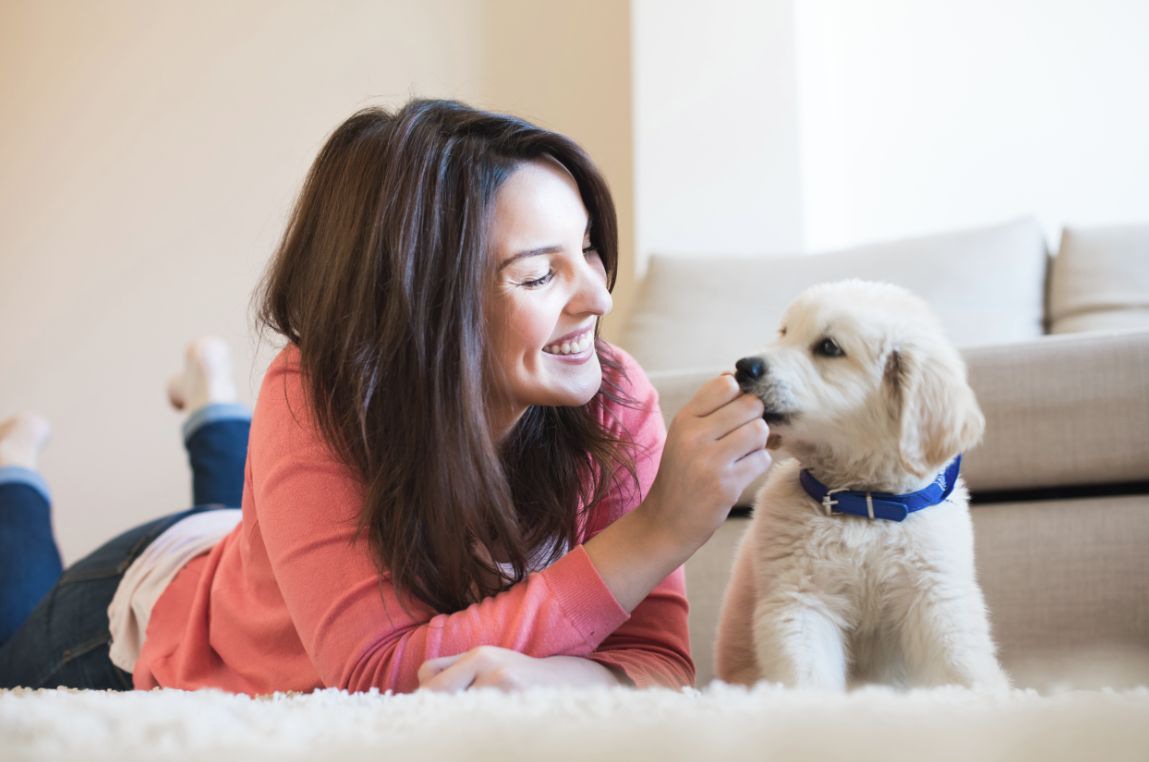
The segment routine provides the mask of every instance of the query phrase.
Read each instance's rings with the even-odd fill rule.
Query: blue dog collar
[[[902,522],[909,514],[943,502],[954,489],[960,469],[961,457],[960,453],[933,482],[923,489],[910,493],[897,495],[886,493],[874,493],[843,490],[830,490],[805,469],[800,471],[800,482],[807,494],[821,504],[827,515],[838,513]]]

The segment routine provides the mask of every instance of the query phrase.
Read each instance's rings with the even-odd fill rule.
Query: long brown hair
[[[595,340],[604,375],[602,388],[587,406],[572,408],[530,407],[502,442],[495,442],[486,414],[487,304],[493,274],[487,236],[497,190],[521,162],[547,157],[561,163],[574,178],[591,220],[591,242],[601,255],[612,288],[617,270],[617,221],[608,186],[585,153],[572,140],[511,116],[480,111],[454,101],[415,100],[393,113],[375,107],[357,112],[333,132],[312,166],[280,246],[257,293],[260,322],[299,347],[305,388],[318,425],[334,452],[362,478],[365,500],[359,521],[381,573],[389,573],[396,588],[443,612],[456,611],[525,577],[536,549],[548,564],[577,542],[580,516],[633,471],[630,452],[603,417],[604,399],[624,404],[619,367],[606,344]],[[495,559],[508,563],[513,573],[503,573]]]

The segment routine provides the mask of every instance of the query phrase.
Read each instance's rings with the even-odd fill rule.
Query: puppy
[[[965,365],[925,303],[898,286],[857,280],[818,285],[801,294],[786,311],[776,340],[760,355],[738,360],[736,377],[742,389],[763,399],[771,434],[769,446],[793,457],[776,461],[756,499],[752,520],[738,548],[732,578],[724,598],[716,645],[716,671],[723,681],[748,684],[763,680],[803,687],[838,689],[870,681],[904,686],[947,684],[996,688],[1009,684],[996,658],[983,596],[976,580],[968,494],[958,475],[961,454],[980,440],[985,422],[966,378]]]

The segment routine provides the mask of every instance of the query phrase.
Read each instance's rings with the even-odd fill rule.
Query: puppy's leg
[[[755,611],[754,631],[757,662],[762,679],[795,687],[842,690],[846,687],[848,664],[844,622],[822,601],[812,595],[792,593],[771,596],[759,601]]]
[[[739,544],[730,581],[725,592],[715,642],[715,671],[718,679],[730,683],[751,685],[760,678],[755,661],[754,646],[752,631],[752,617],[757,596],[753,571],[754,531],[746,531]]]
[[[909,602],[902,621],[901,640],[909,680],[915,684],[933,685],[950,683],[971,687],[995,689],[1008,687],[1010,681],[997,660],[983,597],[976,583],[971,580],[964,583],[940,583],[919,587]]]

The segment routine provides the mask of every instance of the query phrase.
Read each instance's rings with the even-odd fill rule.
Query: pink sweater
[[[133,678],[135,687],[214,688],[251,694],[335,687],[355,692],[376,688],[406,693],[418,687],[417,670],[425,660],[490,644],[535,657],[562,655],[586,657],[621,670],[636,685],[689,686],[695,671],[689,653],[684,575],[681,567],[665,579],[628,615],[605,585],[581,543],[550,566],[497,595],[452,614],[440,614],[416,601],[405,610],[388,576],[377,572],[365,541],[355,539],[356,520],[362,504],[362,491],[348,469],[330,454],[305,405],[297,348],[289,346],[275,358],[264,379],[252,420],[240,524],[211,550],[188,563],[156,602]],[[641,495],[624,488],[593,509],[579,534],[582,543],[639,504],[655,477],[665,437],[656,393],[638,364],[618,349],[628,380],[627,394],[639,403],[635,409],[621,407],[603,412],[613,430],[624,432],[638,444],[636,463]]]

